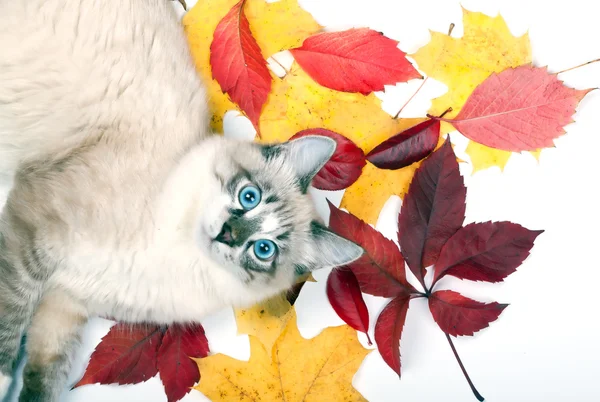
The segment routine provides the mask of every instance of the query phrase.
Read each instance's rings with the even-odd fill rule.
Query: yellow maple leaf
[[[219,354],[196,360],[201,374],[200,383],[195,388],[214,401],[284,401],[288,402],[355,401],[366,401],[352,386],[352,379],[364,358],[370,352],[359,343],[355,330],[346,325],[326,329],[316,337],[309,340],[302,338],[297,328],[295,312],[292,308],[292,316],[275,344],[271,354],[256,337],[250,336],[251,357],[247,362],[234,359],[223,354]]]
[[[223,132],[223,117],[228,110],[240,110],[221,90],[220,86],[212,77],[210,62],[210,47],[215,29],[220,21],[239,0],[203,0],[197,2],[195,6],[185,15],[182,21],[196,68],[207,89],[209,104],[212,114],[211,126],[214,131],[219,133]],[[301,9],[296,0],[282,0],[276,3],[268,3],[264,0],[247,0],[244,10],[249,22],[252,33],[266,58],[278,51],[297,46],[307,37],[321,30],[321,26],[305,11]]]
[[[238,332],[238,334],[247,334],[256,337],[268,351],[271,351],[277,339],[287,324],[293,313],[291,305],[286,298],[285,292],[246,309],[234,309]]]
[[[474,89],[493,72],[500,72],[510,67],[515,67],[531,62],[531,48],[529,38],[527,33],[519,37],[512,36],[502,16],[490,17],[482,13],[471,12],[463,8],[464,35],[460,38],[454,38],[448,35],[431,31],[431,42],[420,49],[412,56],[424,72],[448,86],[448,93],[433,100],[429,114],[439,115],[449,107],[454,109],[446,117],[451,118],[457,115]],[[497,166],[503,169],[512,153],[491,148],[470,141],[466,151],[471,158],[474,172],[493,166]],[[452,126],[447,123],[442,123],[442,134],[453,130]]]
[[[290,72],[283,79],[275,81],[259,122],[263,142],[285,141],[299,131],[310,128],[325,128],[336,132],[352,140],[364,151],[368,152],[386,139],[424,120],[422,119],[395,119],[381,109],[381,101],[373,94],[366,96],[361,94],[340,92],[323,87],[315,82],[295,63]],[[417,164],[395,171],[381,170],[368,163],[358,181],[346,190],[341,206],[368,223],[375,223],[382,207],[391,195],[401,196],[405,193],[416,168]]]

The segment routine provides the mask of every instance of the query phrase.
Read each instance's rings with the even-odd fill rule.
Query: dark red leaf
[[[91,357],[83,377],[74,387],[78,387],[83,385],[96,383],[105,384],[134,384],[143,382],[155,376],[157,372],[156,360],[157,354],[163,335],[164,327],[143,324],[131,325],[119,323],[112,327],[97,346]]]
[[[305,40],[300,48],[292,49],[291,52],[298,63],[315,81],[324,86],[338,91],[367,93],[383,90],[385,84],[392,84],[422,77],[406,58],[404,53],[397,47],[398,42],[388,38],[382,34],[367,28],[361,28],[338,32],[327,32],[314,35]]]
[[[440,131],[440,124],[438,120],[429,119],[410,128],[388,139],[377,146],[367,154],[366,159],[380,169],[387,169],[394,170],[403,168],[412,164],[426,157],[433,152],[438,142]]]
[[[330,303],[340,318],[350,326],[355,329],[366,334],[369,344],[372,344],[368,334],[369,324],[369,314],[361,292],[358,281],[352,271],[347,267],[340,267],[332,270],[327,279],[326,291]]]
[[[303,130],[295,134],[290,140],[310,135],[315,135],[326,136],[336,141],[337,146],[335,151],[330,159],[314,178],[312,184],[316,189],[335,191],[344,189],[350,186],[359,178],[366,163],[364,152],[350,140],[339,134],[329,130],[321,128]]]
[[[220,85],[223,92],[228,94],[233,102],[237,104],[257,128],[261,112],[271,88],[271,77],[260,49],[250,30],[248,21],[243,11],[244,0],[240,0],[219,23],[216,28],[211,46],[210,57],[210,63],[213,77]]]
[[[532,231],[512,222],[485,222],[483,223],[472,223],[462,228],[451,237],[442,249],[434,271],[434,283],[445,275],[452,275],[461,279],[491,282],[499,282],[515,271],[528,255],[537,237],[541,234],[544,230]]]
[[[472,335],[476,332],[484,328],[488,327],[490,323],[496,320],[501,313],[508,305],[495,302],[489,303],[483,303],[467,298],[456,292],[447,290],[433,292],[429,298],[429,306],[434,319],[443,332],[453,336],[466,335]]]
[[[400,247],[410,269],[422,283],[425,272],[425,268],[435,263],[444,244],[462,225],[465,215],[466,188],[460,174],[457,159],[448,139],[444,144],[428,158],[424,160],[420,167],[416,171],[407,193],[404,198],[398,224],[399,231],[398,236]]]
[[[555,75],[548,73],[547,69],[526,65],[515,68],[510,68],[498,73],[493,73],[474,90],[457,116],[450,121],[457,130],[470,139],[487,146],[514,152],[529,151],[554,146],[553,140],[565,133],[563,126],[573,121],[572,117],[579,102],[592,89],[578,90],[566,87]]]
[[[395,297],[385,308],[384,308],[378,317],[374,332],[375,340],[379,351],[384,361],[400,376],[401,374],[400,349],[400,341],[408,310],[410,297],[406,295]]]
[[[386,297],[392,297],[417,291],[407,282],[404,260],[395,243],[386,238],[379,232],[358,218],[337,208],[328,201],[331,212],[329,226],[334,232],[345,238],[354,242],[362,247],[365,251],[362,257],[348,266],[355,275],[363,292],[372,295]]]
[[[187,325],[171,325],[164,336],[162,344],[158,352],[157,366],[169,402],[174,402],[183,398],[200,379],[200,375],[197,363],[192,360],[191,357],[196,358],[206,357],[209,352],[208,340],[205,335],[203,327],[199,324],[189,324]]]

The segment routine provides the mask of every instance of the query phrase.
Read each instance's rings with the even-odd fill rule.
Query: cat
[[[335,152],[335,142],[326,137],[310,136],[287,142],[268,144],[232,140],[210,132],[207,96],[194,67],[181,24],[167,0],[0,0],[0,174],[11,189],[0,219],[0,400],[10,385],[22,337],[26,333],[28,358],[24,371],[20,402],[56,401],[64,387],[82,327],[90,317],[100,315],[127,322],[182,323],[197,321],[221,308],[249,306],[289,288],[301,276],[315,269],[345,265],[361,257],[363,248],[329,231],[319,218],[308,190],[313,177]]]

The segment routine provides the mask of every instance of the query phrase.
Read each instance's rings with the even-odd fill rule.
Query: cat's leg
[[[35,312],[31,326],[27,333],[27,351],[28,359],[24,371],[23,378],[24,386],[19,398],[19,402],[49,402],[58,401],[61,392],[65,386],[74,353],[79,346],[81,329],[87,321],[88,314],[84,306],[60,289],[53,289],[45,293]]]
[[[27,253],[21,253],[15,245],[18,244],[17,237],[11,234],[7,237],[0,233],[0,400],[2,400],[9,388],[12,381],[12,377],[19,354],[23,333],[30,322],[36,305],[39,299],[43,283],[35,278],[30,265],[26,267]]]

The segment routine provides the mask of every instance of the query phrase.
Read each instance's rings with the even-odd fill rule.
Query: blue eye
[[[277,250],[277,247],[273,241],[265,239],[260,239],[254,243],[254,252],[257,258],[264,261],[272,259],[274,257]]]
[[[261,199],[261,192],[256,186],[252,185],[247,185],[240,191],[239,196],[239,201],[242,207],[246,210],[250,210],[256,207],[260,203]]]

